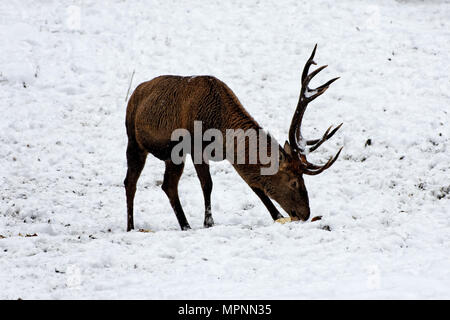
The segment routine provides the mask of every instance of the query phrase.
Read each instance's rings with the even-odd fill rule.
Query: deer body
[[[184,168],[184,163],[176,164],[171,160],[172,149],[177,142],[171,140],[172,132],[177,129],[186,129],[190,134],[194,134],[194,121],[202,121],[202,130],[219,129],[225,138],[227,129],[260,130],[260,126],[244,108],[229,87],[217,78],[210,76],[183,77],[178,76],[160,76],[138,86],[129,99],[126,115],[126,126],[128,139],[127,154],[128,171],[124,182],[127,196],[127,231],[134,229],[133,204],[137,181],[144,166],[148,152],[164,162],[166,166],[162,188],[168,197],[182,230],[190,228],[180,203],[178,192],[178,183]],[[261,164],[232,164],[239,174],[264,203],[274,220],[283,217],[269,199],[274,199],[292,217],[308,220],[310,212],[307,192],[301,174],[314,169],[318,172],[319,167],[311,164],[308,168],[300,162],[301,156],[296,154],[298,148],[292,148],[287,141],[283,149],[279,146],[280,154],[279,163],[280,171],[273,175],[260,175]],[[211,200],[212,182],[208,162],[193,163],[201,184],[205,202],[205,214],[204,227],[210,227],[214,224],[211,213]],[[310,142],[318,146],[334,134],[338,128],[328,135],[329,129],[322,139]],[[331,165],[329,160],[326,167]],[[324,165],[320,170],[324,170]]]
[[[242,106],[237,98],[225,83],[212,76],[183,77],[179,76],[160,76],[150,81],[140,84],[135,90],[130,98],[127,109],[126,123],[128,136],[134,137],[139,147],[143,150],[147,150],[161,160],[167,160],[169,155],[167,146],[172,145],[171,135],[174,130],[181,128],[186,129],[193,135],[194,121],[202,121],[203,129],[215,128],[222,131],[225,137],[225,129],[259,129],[260,127]]]

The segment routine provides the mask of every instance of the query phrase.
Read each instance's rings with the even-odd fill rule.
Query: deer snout
[[[293,217],[295,217],[303,221],[307,221],[308,220],[310,216],[310,212],[309,208],[303,212],[297,212],[296,210],[292,210],[291,215]]]
[[[307,221],[309,219],[310,215],[310,210],[308,209],[307,213],[306,213],[302,216],[302,220],[305,221]]]

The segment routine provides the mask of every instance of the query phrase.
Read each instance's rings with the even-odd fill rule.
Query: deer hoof
[[[204,227],[207,228],[212,227],[214,225],[214,221],[212,217],[213,216],[209,216],[205,217],[204,223]]]
[[[183,226],[181,227],[182,231],[186,231],[191,229],[192,228],[188,225]]]

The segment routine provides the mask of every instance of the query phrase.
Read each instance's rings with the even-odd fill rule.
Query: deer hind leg
[[[124,183],[126,191],[127,205],[127,231],[134,229],[133,208],[134,199],[135,195],[137,182],[145,164],[147,153],[143,151],[137,146],[135,142],[130,142],[129,140],[126,153],[127,157],[127,162],[128,168],[126,177]]]
[[[205,206],[205,212],[204,227],[206,228],[214,226],[214,221],[212,217],[211,208],[211,194],[213,185],[210,173],[209,164],[203,163],[201,164],[194,164],[194,166],[201,184],[202,189],[204,198]]]
[[[191,228],[187,220],[181,205],[178,194],[178,183],[181,176],[183,172],[184,167],[184,163],[178,165],[173,163],[170,159],[165,161],[166,168],[164,176],[164,180],[162,186],[163,191],[165,192],[169,199],[171,205],[174,211],[179,223],[182,230],[187,230]]]

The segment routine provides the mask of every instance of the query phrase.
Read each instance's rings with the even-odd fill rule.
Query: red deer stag
[[[149,153],[166,162],[162,188],[168,197],[182,230],[190,229],[178,196],[178,183],[184,168],[184,162],[176,165],[171,158],[171,151],[174,146],[171,136],[173,130],[183,128],[193,135],[194,121],[201,121],[204,130],[214,128],[224,133],[226,129],[260,129],[259,125],[244,108],[230,88],[223,82],[211,76],[183,77],[166,75],[140,84],[135,90],[129,100],[126,113],[126,126],[128,138],[127,155],[128,171],[124,182],[127,200],[127,231],[134,229],[133,214],[133,205],[137,182]],[[331,125],[320,139],[304,140],[301,133],[301,123],[307,105],[313,100],[324,93],[338,77],[314,89],[310,89],[308,85],[312,78],[327,66],[322,66],[309,73],[310,66],[315,63],[313,59],[316,51],[317,44],[313,50],[303,69],[300,96],[289,130],[289,137],[282,148],[278,145],[278,171],[272,175],[261,175],[259,169],[263,164],[231,164],[261,200],[275,220],[283,217],[270,200],[274,199],[292,218],[306,220],[310,217],[309,199],[302,175],[316,175],[329,168],[337,159],[342,149],[324,165],[320,166],[310,163],[306,158],[306,151],[314,151],[324,142],[333,136],[342,124],[331,130]],[[212,183],[208,161],[194,165],[203,191],[205,207],[204,227],[210,227],[214,224],[211,212],[211,199]]]

